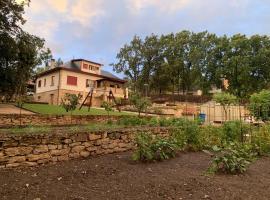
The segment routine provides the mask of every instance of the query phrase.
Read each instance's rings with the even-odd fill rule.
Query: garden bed
[[[155,163],[139,163],[131,161],[129,152],[95,157],[82,160],[76,160],[32,168],[14,169],[0,169],[0,193],[1,199],[70,199],[74,200],[89,199],[94,200],[111,199],[115,199],[119,200],[124,199],[153,199],[157,200],[162,199],[213,199],[217,200],[222,199],[270,199],[270,167],[270,158],[263,158],[252,164],[245,175],[206,175],[206,171],[209,165],[210,160],[210,156],[204,153],[199,152],[195,153],[181,153],[175,158],[165,162]]]

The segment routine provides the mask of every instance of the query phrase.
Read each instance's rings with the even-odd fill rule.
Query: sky
[[[130,42],[134,35],[144,37],[152,33],[157,34],[164,34],[186,30],[198,32],[207,30],[218,35],[231,35],[239,33],[249,35],[257,34],[266,35],[270,35],[270,0],[31,0],[30,7],[26,8],[25,17],[27,21],[23,28],[31,33],[43,37],[46,41],[46,46],[52,50],[53,55],[56,59],[60,58],[65,61],[75,58],[81,58],[90,60],[104,64],[104,70],[113,71],[109,64],[116,62],[115,58],[118,52],[123,45]]]

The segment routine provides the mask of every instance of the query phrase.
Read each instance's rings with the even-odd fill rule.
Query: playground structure
[[[91,86],[89,91],[82,103],[79,109],[80,111],[81,109],[84,105],[87,105],[88,107],[88,111],[90,111],[90,109],[92,106],[92,102],[94,90],[94,88],[95,87]],[[107,101],[111,102],[111,103],[113,102],[115,107],[116,107],[119,112],[121,112],[121,101],[120,103],[116,101],[116,99],[111,89],[109,91],[109,95],[107,97]],[[102,89],[99,89],[99,92],[104,92],[103,96],[104,94],[105,96],[107,91]],[[89,99],[88,103],[86,103],[88,99]]]

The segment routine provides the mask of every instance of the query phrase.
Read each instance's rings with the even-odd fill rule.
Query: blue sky
[[[112,71],[109,64],[115,61],[115,57],[120,48],[126,43],[130,41],[135,34],[143,37],[152,33],[157,34],[163,34],[185,30],[197,32],[207,30],[212,33],[220,35],[232,35],[238,33],[249,35],[256,34],[263,34],[270,35],[270,0],[32,0],[29,8],[26,9],[25,15],[27,22],[24,26],[27,31],[40,36],[46,39],[46,45],[52,50],[53,54],[56,59],[60,57],[65,61],[75,58],[83,58],[98,62],[103,63],[106,70]]]

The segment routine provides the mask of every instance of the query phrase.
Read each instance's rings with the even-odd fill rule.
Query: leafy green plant
[[[82,97],[82,95],[81,94],[75,95],[76,94],[72,94],[66,93],[68,94],[65,94],[64,98],[61,99],[61,105],[65,110],[67,112],[71,111],[71,115],[73,110],[74,111],[79,103],[79,102]]]
[[[203,148],[206,149],[210,149],[214,146],[222,146],[222,142],[223,134],[222,128],[220,127],[209,125],[208,126],[204,126],[200,128],[200,143],[201,143]]]
[[[245,135],[248,133],[249,129],[247,125],[242,122],[238,120],[239,121],[229,121],[224,123],[222,127],[223,134],[223,138],[222,138],[224,142],[240,142],[240,141],[244,142],[245,138]]]
[[[215,146],[213,148],[215,155],[212,161],[212,164],[209,170],[213,172],[219,172],[233,174],[242,173],[246,171],[247,167],[252,161],[254,159],[254,155],[250,146],[248,145],[244,145],[237,143],[229,143],[226,147],[222,148]]]
[[[268,90],[262,90],[262,91],[258,93],[254,93],[250,98],[250,103],[248,107],[252,115],[256,117],[256,119],[259,119],[263,121],[266,121],[270,119],[270,91]]]
[[[228,93],[223,92],[221,93],[216,93],[213,98],[214,100],[215,101],[221,105],[225,114],[225,121],[227,121],[227,111],[229,106],[236,103],[237,97],[233,95]]]
[[[161,160],[168,159],[174,157],[178,147],[177,143],[172,139],[170,137],[169,139],[157,137],[153,137],[152,135],[145,133],[141,133],[136,136],[135,141],[137,148],[133,154],[132,157],[133,160],[147,161],[156,160],[160,161]]]
[[[251,139],[251,144],[253,148],[253,151],[257,153],[257,155],[262,155],[269,154],[270,152],[270,125],[268,124],[263,126],[259,128],[258,128],[252,132]]]
[[[140,96],[142,95],[137,94],[133,94],[130,99],[131,101],[131,102],[136,109],[138,113],[139,118],[141,114],[141,112],[146,111],[149,106],[151,105],[151,101],[147,98]]]
[[[133,117],[126,116],[118,120],[118,124],[120,125],[131,126],[140,126],[149,124],[148,120],[149,122],[149,120],[145,118],[135,117],[137,116]]]
[[[113,112],[112,104],[110,102],[104,101],[103,100],[101,107],[103,107],[107,113],[108,119],[109,117],[109,115],[112,110]]]

